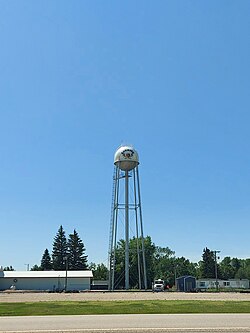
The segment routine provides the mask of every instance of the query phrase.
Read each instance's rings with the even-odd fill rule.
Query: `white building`
[[[60,291],[66,288],[68,290],[85,290],[90,289],[91,283],[91,278],[93,278],[92,271],[85,270],[83,271],[67,271],[67,275],[65,271],[0,271],[0,290],[6,290],[10,289],[21,290],[39,290]]]
[[[249,280],[247,279],[234,279],[222,280],[218,279],[218,287],[221,289],[248,289],[249,287]],[[214,279],[198,279],[196,282],[196,288],[201,290],[204,289],[204,290],[209,289],[215,289],[216,287],[216,280]]]

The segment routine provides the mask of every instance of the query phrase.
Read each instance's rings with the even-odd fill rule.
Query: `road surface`
[[[91,315],[77,316],[42,316],[8,317],[0,317],[0,332],[61,332],[71,333],[76,332],[103,332],[124,332],[176,332],[197,332],[201,333],[206,332],[250,332],[250,314],[180,314],[176,315],[166,314],[153,314],[151,315]]]

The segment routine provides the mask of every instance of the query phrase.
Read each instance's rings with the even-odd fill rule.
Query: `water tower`
[[[142,214],[139,175],[138,167],[139,163],[139,157],[137,151],[131,146],[121,146],[116,150],[114,157],[113,193],[112,196],[112,206],[110,228],[109,255],[109,290],[114,290],[119,282],[115,275],[116,263],[117,237],[122,230],[125,241],[125,260],[124,265],[125,269],[124,273],[125,281],[125,288],[127,291],[130,287],[129,256],[130,251],[129,246],[130,230],[134,228],[136,241],[137,255],[138,285],[139,289],[147,289],[146,263],[143,231]]]

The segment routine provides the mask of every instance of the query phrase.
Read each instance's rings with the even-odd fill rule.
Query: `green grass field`
[[[55,315],[78,315],[101,314],[171,314],[194,313],[250,313],[250,301],[158,301],[160,300],[152,301],[102,301],[60,302],[38,302],[34,303],[30,302],[18,303],[0,303],[0,316],[10,316]]]

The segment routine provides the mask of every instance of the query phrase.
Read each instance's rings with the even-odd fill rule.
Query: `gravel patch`
[[[250,293],[235,293],[231,292],[223,293],[225,292],[215,293],[191,293],[169,292],[160,292],[156,293],[150,292],[115,292],[89,291],[77,293],[66,293],[26,292],[14,291],[8,292],[0,292],[0,303],[7,302],[34,302],[67,301],[117,301],[128,300],[132,301],[141,300],[201,300],[224,301],[250,301]]]

